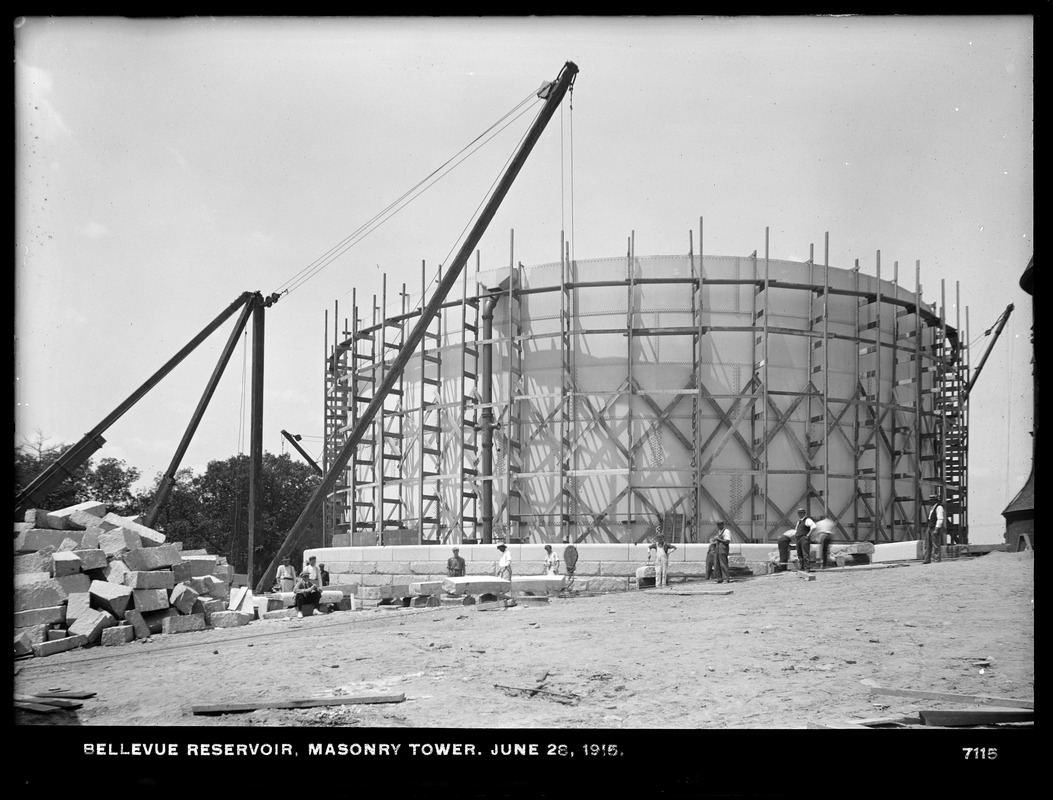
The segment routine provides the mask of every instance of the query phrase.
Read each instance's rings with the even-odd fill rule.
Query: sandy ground
[[[374,728],[805,728],[806,724],[899,715],[946,704],[870,695],[865,680],[887,687],[1034,699],[1034,554],[997,553],[956,561],[820,573],[809,583],[792,573],[748,579],[723,586],[702,582],[673,585],[670,589],[555,599],[551,603],[486,612],[464,607],[341,612],[299,620],[257,621],[246,627],[173,635],[117,647],[102,647],[16,662],[15,691],[29,693],[57,687],[97,692],[78,711],[42,716],[17,712],[15,725],[154,726],[358,726]],[[203,716],[191,714],[191,706],[383,692],[405,693],[405,702]],[[494,684],[547,690],[532,696],[498,689]],[[728,588],[732,594],[702,594]],[[986,657],[989,667],[973,665]]]

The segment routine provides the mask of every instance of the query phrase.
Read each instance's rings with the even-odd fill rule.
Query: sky
[[[279,431],[298,434],[311,457],[322,457],[325,332],[351,312],[352,290],[367,309],[386,274],[389,295],[419,288],[421,265],[445,264],[537,110],[538,101],[467,160],[319,271],[302,273],[440,167],[572,61],[580,68],[573,92],[548,126],[478,247],[483,269],[507,265],[513,229],[516,260],[528,265],[558,260],[564,230],[576,259],[622,256],[632,235],[637,255],[682,254],[704,216],[706,254],[745,256],[762,248],[769,228],[771,258],[806,260],[812,243],[819,261],[829,231],[831,265],[874,274],[878,250],[884,279],[898,260],[901,285],[914,289],[914,262],[920,261],[923,299],[937,300],[944,280],[950,321],[968,316],[974,366],[990,339],[982,336],[1010,302],[1016,307],[971,396],[970,517],[972,542],[1001,541],[1003,509],[1027,479],[1032,455],[1031,301],[1017,283],[1033,252],[1033,18],[988,16],[951,17],[221,18],[148,19],[33,17],[15,19],[16,215],[14,365],[15,446],[44,437],[49,445],[77,442],[243,292],[289,290],[266,314],[264,449],[297,457]],[[234,322],[230,320],[108,430],[99,457],[123,458],[149,481],[167,468]],[[240,343],[181,466],[201,472],[209,461],[248,451],[248,341]]]

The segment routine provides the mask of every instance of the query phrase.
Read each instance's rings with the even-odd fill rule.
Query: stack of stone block
[[[42,656],[90,645],[119,645],[156,635],[249,623],[253,616],[227,608],[233,569],[223,558],[200,551],[183,551],[181,543],[166,543],[165,535],[144,525],[136,518],[127,518],[108,512],[104,504],[89,501],[54,512],[33,509],[26,512],[24,521],[15,523],[14,572],[14,654]]]

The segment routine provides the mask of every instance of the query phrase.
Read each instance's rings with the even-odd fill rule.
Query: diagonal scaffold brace
[[[576,78],[578,67],[568,60],[554,82],[544,84],[537,94],[545,103],[458,252],[423,310],[415,326],[403,343],[391,366],[339,452],[276,554],[256,585],[256,592],[264,592],[272,583],[278,564],[293,551],[299,539],[319,510],[326,495],[333,489],[341,472],[365,435],[390,390],[416,350],[428,325],[438,312],[450,291],[547,124]]]

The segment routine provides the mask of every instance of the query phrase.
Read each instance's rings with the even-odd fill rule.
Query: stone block
[[[129,623],[134,629],[136,638],[145,639],[151,635],[151,631],[142,614],[138,610],[130,609],[125,612],[125,621]]]
[[[510,590],[512,584],[507,580],[495,577],[486,577],[464,576],[466,577],[445,578],[443,582],[443,588],[446,593],[453,595],[476,594],[506,592]]]
[[[80,573],[82,561],[78,555],[70,551],[58,551],[54,553],[52,558],[54,575],[57,578]]]
[[[13,560],[13,571],[15,575],[26,573],[50,573],[52,570],[52,555],[55,548],[45,548],[45,549],[23,555],[15,556]]]
[[[33,646],[33,652],[35,657],[41,657],[50,655],[79,648],[88,644],[87,636],[79,635],[70,635],[61,639],[47,642]]]
[[[179,584],[172,589],[169,598],[169,604],[176,609],[182,614],[191,614],[194,603],[199,598],[199,593],[185,584]]]
[[[182,556],[176,548],[170,545],[158,545],[129,550],[125,554],[123,559],[127,567],[133,571],[146,571],[170,568],[182,562]]]
[[[56,551],[57,552],[71,552],[81,548],[79,542],[67,537],[63,539]]]
[[[58,583],[54,579],[44,582],[35,582],[15,587],[14,611],[20,611],[53,607],[62,603],[65,599],[65,593],[61,591]]]
[[[50,607],[14,612],[13,617],[13,624],[15,628],[30,627],[43,624],[65,624],[67,619],[67,605],[56,605]]]
[[[410,594],[416,596],[440,596],[443,592],[443,582],[441,581],[422,582],[410,583],[409,588]]]
[[[383,599],[408,597],[411,594],[409,584],[405,583],[396,584],[392,583],[378,587],[380,590],[380,597]]]
[[[207,595],[215,599],[219,599],[228,600],[230,595],[230,585],[210,575],[203,577],[208,587]]]
[[[215,612],[208,617],[208,623],[214,627],[219,628],[227,628],[244,626],[250,623],[253,619],[253,615],[237,611],[228,611]]]
[[[117,646],[129,643],[135,639],[135,629],[130,625],[119,625],[103,630],[101,638],[101,642],[102,646]]]
[[[616,577],[591,577],[586,579],[586,591],[601,592],[627,591],[629,587],[629,579]]]
[[[73,552],[81,559],[81,570],[86,572],[90,570],[107,568],[109,562],[106,554],[102,549],[80,549]]]
[[[341,598],[341,600],[332,606],[333,609],[339,611],[354,611],[358,609],[358,604],[355,597],[352,595],[346,595]]]
[[[179,563],[172,565],[171,569],[173,577],[175,583],[181,583],[191,579],[192,577],[190,564]]]
[[[133,597],[133,607],[137,610],[144,614],[169,608],[169,592],[163,589],[149,589],[137,590],[132,591]]]
[[[391,585],[393,575],[364,574],[360,576],[361,586],[379,587],[387,585]]]
[[[227,602],[221,599],[203,598],[199,597],[198,602],[200,605],[200,611],[196,610],[192,613],[204,613],[207,623],[211,614],[229,610]]]
[[[564,588],[565,577],[560,575],[550,576],[545,576],[513,576],[511,583],[513,589],[517,592],[532,592],[538,594],[557,594]]]
[[[50,624],[38,624],[30,626],[15,628],[14,633],[15,639],[17,642],[20,638],[29,645],[30,649],[33,644],[39,644],[47,641],[47,635],[50,628]]]
[[[599,562],[598,576],[607,577],[625,577],[634,576],[636,571],[640,564],[626,561],[617,562],[607,561]],[[670,562],[670,570],[674,567]],[[580,560],[577,566],[581,566]],[[676,566],[682,566],[682,563]]]
[[[705,562],[681,562],[679,563],[670,563],[668,570],[668,577],[705,577]],[[729,568],[731,567],[729,558]]]
[[[143,548],[148,548],[160,546],[165,544],[166,538],[164,534],[142,524],[135,519],[122,517],[111,512],[104,517],[104,521],[108,522],[118,527],[127,528],[139,535]]]
[[[97,549],[99,545],[99,533],[98,529],[86,529],[81,536],[80,549]]]
[[[67,625],[72,624],[79,618],[91,610],[91,594],[87,591],[68,594],[68,596],[65,608],[65,621]]]
[[[15,574],[13,584],[16,587],[33,583],[46,582],[52,580],[51,572],[34,572],[28,573]]]
[[[57,516],[43,509],[30,509],[25,512],[24,521],[31,524],[35,528],[54,530],[68,530],[68,521],[66,517],[61,516]]]
[[[475,604],[475,598],[471,595],[455,596],[445,595],[440,598],[440,603],[444,606],[453,605],[466,606]]]
[[[111,523],[106,521],[102,517],[98,517],[88,512],[78,510],[71,513],[68,518],[73,522],[81,526],[85,529],[101,532],[117,527]]]
[[[496,570],[497,558],[490,561],[467,561],[466,566],[466,576],[493,576]],[[515,569],[515,565],[513,562],[513,572]]]
[[[107,611],[119,620],[124,618],[125,611],[131,606],[133,590],[126,586],[105,581],[92,581],[89,591],[93,607]]]
[[[20,534],[25,532],[33,528],[32,523],[20,522],[14,522],[14,534],[16,537]]]
[[[410,574],[410,563],[406,561],[378,561],[376,564],[376,574],[393,575]]]
[[[181,616],[176,609],[170,607],[164,609],[142,613],[142,618],[144,622],[151,634],[163,633],[163,624],[166,619],[173,618],[189,618]]]
[[[376,586],[359,585],[357,595],[358,599],[375,601],[380,599],[380,588]]]
[[[16,536],[14,543],[14,554],[17,555],[35,552],[50,547],[52,551],[57,550],[64,540],[68,538],[79,544],[83,537],[81,532],[33,528]]]
[[[62,628],[49,628],[47,635],[47,641],[53,641],[62,639],[67,637],[68,633],[66,629]]]
[[[181,555],[182,561],[189,564],[191,569],[191,577],[197,577],[212,576],[217,566],[217,557],[214,555],[188,555],[185,551]]]
[[[439,596],[415,596],[410,599],[410,607],[436,607],[441,606],[441,600]]]
[[[234,570],[233,566],[225,564],[217,564],[212,574],[217,578],[228,584],[232,583],[234,574]]]
[[[87,574],[82,573],[74,575],[70,575],[55,579],[54,583],[62,595],[67,599],[72,594],[89,592],[92,578]]]
[[[131,573],[122,560],[115,559],[110,561],[108,565],[102,571],[107,581],[118,584],[128,586],[127,578]],[[131,587],[134,588],[146,588],[144,587]]]
[[[128,528],[118,527],[98,535],[99,548],[106,553],[108,558],[120,558],[127,552],[134,549],[143,549],[143,544],[141,538],[138,534]]]
[[[52,516],[67,519],[79,523],[79,519],[86,516],[92,521],[92,524],[96,524],[107,514],[107,509],[106,505],[95,501],[85,501],[50,513]],[[78,519],[74,519],[75,513]]]
[[[166,634],[171,634],[203,630],[207,627],[205,622],[204,615],[191,614],[184,616],[177,615],[165,617],[162,621],[161,633]]]
[[[75,622],[68,627],[68,635],[73,636],[84,636],[90,645],[100,640],[102,632],[105,628],[111,627],[117,624],[115,617],[107,611],[99,609],[90,609],[89,611],[79,616]]]
[[[298,615],[294,608],[287,608],[289,609],[275,610],[265,612],[262,618],[266,620],[281,619],[287,619],[294,618]]]

